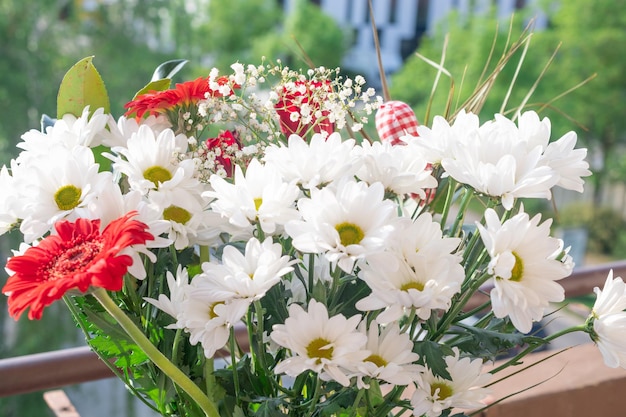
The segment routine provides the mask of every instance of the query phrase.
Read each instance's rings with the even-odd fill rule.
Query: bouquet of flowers
[[[318,68],[303,72],[276,65],[233,65],[229,75],[211,71],[208,76],[170,86],[170,78],[181,62],[162,65],[151,82],[128,102],[126,114],[118,119],[111,117],[104,83],[88,57],[69,70],[59,90],[58,119],[23,134],[18,157],[0,171],[0,232],[18,228],[25,239],[5,265],[10,276],[3,288],[11,316],[39,319],[47,305],[63,298],[90,345],[138,397],[163,416],[455,416],[484,407],[493,375],[566,333],[582,330],[599,346],[608,367],[626,366],[626,284],[610,274],[586,323],[543,337],[532,329],[565,294],[559,281],[571,274],[573,263],[562,241],[550,235],[551,220],[526,214],[521,199],[549,199],[553,186],[582,192],[584,177],[589,175],[585,149],[577,149],[575,132],[551,141],[550,121],[530,111],[508,118],[499,114],[482,124],[476,114],[462,109],[447,120],[437,115],[430,126],[419,125],[412,110],[404,103],[379,99],[362,77],[347,78],[337,70]],[[468,302],[478,293],[489,293],[489,302],[469,309]],[[504,364],[486,373],[483,364],[506,357]],[[375,134],[364,129],[375,116]]]

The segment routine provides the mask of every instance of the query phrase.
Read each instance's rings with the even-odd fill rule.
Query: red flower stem
[[[207,417],[220,417],[219,413],[215,405],[195,383],[191,381],[188,377],[154,346],[150,340],[145,335],[117,305],[103,288],[97,288],[91,293],[105,309],[119,324],[128,335],[142,350],[154,364],[158,367],[176,384],[189,395],[204,412]]]

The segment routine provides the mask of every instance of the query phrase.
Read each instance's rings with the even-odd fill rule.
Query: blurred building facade
[[[446,18],[451,11],[456,10],[462,15],[484,13],[495,7],[500,18],[507,19],[517,10],[527,6],[537,11],[536,26],[540,27],[546,24],[546,17],[539,6],[540,0],[372,0],[373,11],[381,48],[381,54],[385,72],[390,74],[400,69],[404,60],[414,52],[422,36],[431,33],[439,22]],[[369,81],[378,80],[377,59],[372,30],[368,0],[310,0],[336,20],[339,25],[352,33],[352,45],[344,60],[343,67],[364,75]],[[286,12],[292,10],[298,0],[279,0]]]

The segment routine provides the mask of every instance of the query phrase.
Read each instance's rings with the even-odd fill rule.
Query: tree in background
[[[285,19],[283,29],[277,32],[269,32],[255,40],[252,45],[255,57],[259,59],[264,56],[271,60],[280,59],[287,65],[294,68],[313,66],[324,66],[328,68],[334,68],[340,66],[342,59],[347,51],[350,39],[347,33],[343,31],[332,17],[324,13],[319,7],[306,0],[296,0],[294,9]]]

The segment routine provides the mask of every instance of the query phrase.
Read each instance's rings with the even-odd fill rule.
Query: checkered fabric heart
[[[376,114],[375,121],[377,132],[382,142],[388,141],[395,145],[402,143],[399,137],[409,134],[409,135],[418,136],[417,128],[418,122],[414,112],[408,104],[398,101],[389,101],[381,105]]]

